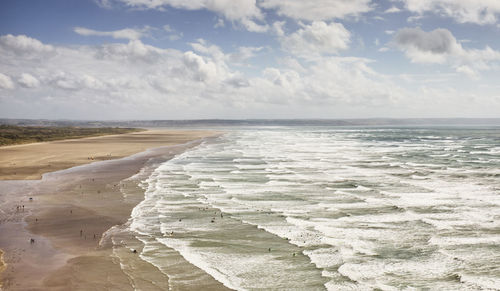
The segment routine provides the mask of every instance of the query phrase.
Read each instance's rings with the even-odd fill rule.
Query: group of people
[[[84,236],[83,230],[80,230],[80,237],[84,237],[85,240],[87,236],[85,234]],[[97,238],[97,234],[93,234],[93,239],[96,239]]]
[[[16,205],[16,210],[19,211],[21,210],[24,211],[25,205]],[[33,200],[33,198],[31,197],[29,197],[29,201],[32,202]]]

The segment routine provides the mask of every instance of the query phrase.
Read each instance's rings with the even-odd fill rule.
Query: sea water
[[[313,290],[403,290],[427,289],[436,290],[500,290],[500,128],[461,128],[457,127],[399,128],[281,127],[252,127],[227,130],[225,134],[191,149],[160,165],[143,183],[146,199],[134,208],[129,229],[145,246],[140,257],[162,270],[172,263],[162,258],[169,252],[176,251],[186,260],[230,288],[241,290],[252,289]]]

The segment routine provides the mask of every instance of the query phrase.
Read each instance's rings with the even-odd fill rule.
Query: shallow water
[[[375,289],[392,290],[428,288],[434,290],[500,289],[500,164],[500,128],[408,128],[256,127],[233,130],[217,139],[207,142],[162,164],[144,182],[145,200],[133,210],[130,229],[146,246],[140,257],[161,269],[170,263],[162,258],[174,249],[187,260],[227,286],[234,289],[343,290]]]

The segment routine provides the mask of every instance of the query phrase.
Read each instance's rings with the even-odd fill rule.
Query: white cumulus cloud
[[[3,89],[14,89],[15,87],[14,83],[10,77],[2,73],[0,73],[0,88]]]
[[[402,28],[394,35],[394,42],[397,47],[404,52],[409,59],[415,63],[429,63],[450,64],[458,72],[464,73],[470,76],[477,76],[477,71],[490,69],[493,62],[500,62],[500,52],[492,49],[488,46],[484,49],[465,49],[456,39],[449,30],[440,28],[427,32],[419,28]]]
[[[188,71],[192,73],[192,76],[195,81],[202,81],[207,82],[211,81],[215,79],[217,75],[217,66],[212,61],[207,61],[202,57],[198,55],[191,51],[189,51],[184,53],[183,59],[184,63],[188,69]]]
[[[40,86],[40,81],[29,73],[23,73],[18,80],[18,82],[22,87],[29,88],[35,88],[39,86]]]
[[[136,40],[141,38],[145,36],[149,30],[148,26],[142,29],[136,29],[128,28],[119,30],[109,31],[102,31],[94,30],[82,27],[75,27],[74,30],[75,33],[85,36],[108,36],[117,39],[121,39]]]
[[[229,55],[229,59],[233,62],[241,62],[251,58],[255,57],[257,53],[263,50],[263,47],[251,47],[241,46],[243,47],[239,47],[237,52]]]
[[[53,46],[44,44],[38,40],[24,35],[20,35],[16,36],[9,34],[0,36],[0,50],[6,53],[17,54],[35,54],[52,52],[54,50]]]
[[[177,9],[192,10],[198,10],[205,9],[216,13],[222,16],[226,19],[232,22],[238,23],[244,27],[249,31],[258,32],[263,32],[268,30],[268,26],[263,23],[264,17],[263,13],[257,5],[256,0],[240,0],[236,1],[232,0],[190,0],[188,1],[180,0],[107,0],[105,5],[111,6],[113,1],[123,3],[130,7],[146,9],[155,9],[162,10],[169,6]]]
[[[448,55],[453,54],[457,54],[461,47],[454,37],[451,32],[445,29],[438,29],[428,32],[423,31],[419,28],[403,28],[396,33],[394,40],[399,48],[405,51],[406,55],[414,62],[419,63],[444,63]]]
[[[316,57],[323,54],[336,54],[340,51],[348,48],[350,41],[350,32],[340,23],[328,23],[321,21],[315,21],[308,25],[303,25],[303,27],[291,34],[280,38],[281,44],[283,49],[299,56],[308,58],[312,57]]]
[[[401,9],[397,8],[399,7],[393,6],[389,8],[384,11],[384,13],[397,13],[401,12]]]
[[[143,43],[139,40],[132,40],[127,43],[108,43],[100,45],[51,46],[50,55],[43,49],[26,54],[13,54],[14,46],[1,46],[0,63],[4,74],[0,74],[0,112],[5,117],[112,119],[231,118],[266,118],[278,116],[328,118],[370,115],[394,116],[414,112],[415,108],[427,108],[429,101],[419,105],[422,91],[417,88],[405,89],[395,77],[375,72],[372,60],[360,58],[335,56],[336,52],[347,45],[347,33],[340,41],[331,39],[329,33],[313,35],[310,47],[302,45],[309,30],[342,32],[344,27],[334,24],[320,23],[318,30],[312,22],[295,32],[302,42],[296,42],[289,48],[300,52],[316,50],[316,56],[297,57],[291,54],[270,65],[265,65],[239,72],[240,63],[251,64],[254,54],[268,52],[263,47],[233,47],[228,53],[216,45],[201,39],[191,43],[191,50],[186,51],[161,48]],[[485,60],[496,57],[497,52],[489,49],[475,51],[463,49],[468,54],[456,53],[463,61],[454,63],[452,56],[448,62],[464,74],[472,74],[480,69],[470,61],[480,59],[486,65],[491,65]],[[442,91],[434,99],[444,100],[442,108],[454,109],[456,91]],[[449,49],[439,49],[432,45],[418,44],[416,48],[450,55]],[[479,104],[490,111],[498,108],[485,96]],[[436,92],[430,83],[426,92]],[[26,36],[15,36],[14,39],[30,39]],[[461,92],[461,96],[467,97],[470,92]],[[42,47],[48,46],[31,38]],[[16,76],[13,83],[9,76]]]
[[[498,22],[498,17],[500,14],[500,1],[494,0],[398,0],[405,4],[406,9],[419,15],[423,15],[425,13],[434,13],[443,16],[452,18],[460,23],[473,23],[482,25],[487,24],[493,24]]]
[[[362,14],[372,10],[371,0],[318,0],[314,1],[292,0],[263,0],[258,3],[261,7],[269,9],[276,9],[277,13],[280,15],[299,20],[308,20],[310,21],[321,20],[342,19],[348,17],[357,17]]]

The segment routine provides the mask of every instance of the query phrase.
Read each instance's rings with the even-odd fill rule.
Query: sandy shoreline
[[[130,290],[137,289],[160,290],[168,288],[168,277],[153,266],[144,262],[131,252],[132,248],[141,248],[141,244],[123,230],[133,207],[144,198],[144,190],[137,186],[139,177],[132,178],[139,170],[154,166],[199,143],[200,139],[218,134],[214,132],[190,131],[148,131],[117,136],[111,136],[10,147],[0,155],[3,166],[0,178],[12,179],[13,173],[7,164],[16,169],[15,178],[27,179],[39,176],[48,169],[36,163],[46,162],[56,169],[65,165],[78,166],[69,169],[47,174],[40,180],[1,181],[0,206],[0,248],[5,252],[3,256],[7,267],[1,275],[4,290],[90,290],[113,289]],[[209,276],[183,261],[182,257],[174,255],[179,273],[192,274],[207,289],[225,289],[222,285]],[[89,160],[90,155],[101,162],[85,164],[96,160]],[[111,153],[112,160],[108,160],[106,153]],[[133,272],[141,272],[142,276],[135,276]],[[29,244],[32,237],[36,243]]]
[[[0,180],[40,179],[43,173],[52,172],[97,161],[116,159],[121,158],[153,148],[163,146],[181,144],[191,140],[204,137],[216,133],[207,131],[165,130],[149,130],[146,131],[124,134],[75,139],[38,143],[16,145],[0,147]]]

